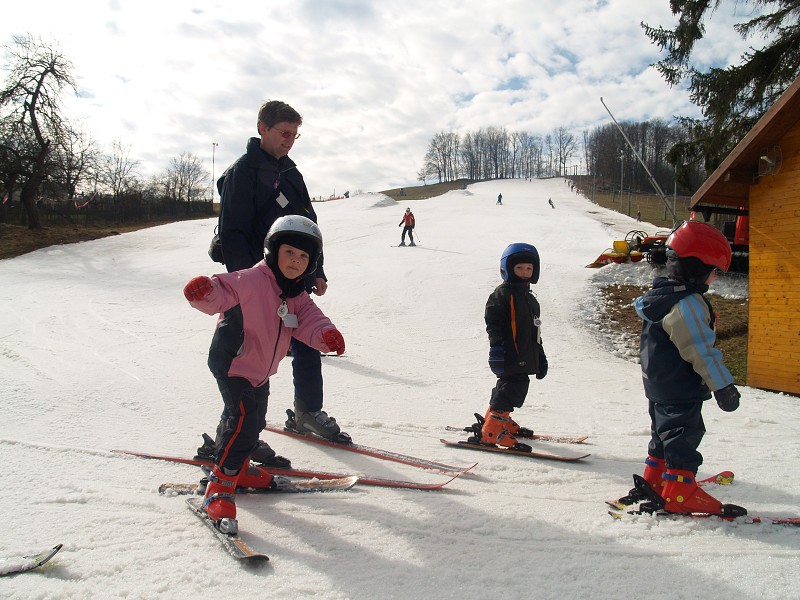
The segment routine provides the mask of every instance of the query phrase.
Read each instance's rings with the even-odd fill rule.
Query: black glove
[[[539,380],[543,379],[547,375],[548,369],[548,362],[543,350],[540,352],[539,359],[538,370],[536,374],[536,379]]]
[[[397,226],[400,227],[402,226],[402,223],[401,223]]]
[[[715,398],[720,408],[726,412],[734,412],[739,406],[740,394],[734,384],[731,384],[713,392]]]
[[[504,366],[505,362],[505,351],[503,345],[491,345],[489,353],[489,366],[491,370],[495,375],[499,376],[503,375],[505,370]]]

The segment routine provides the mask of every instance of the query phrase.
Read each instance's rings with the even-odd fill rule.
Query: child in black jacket
[[[527,395],[531,374],[542,380],[547,374],[548,364],[541,342],[540,305],[530,290],[530,285],[538,282],[540,271],[539,253],[533,245],[515,242],[507,247],[501,257],[500,270],[503,281],[488,298],[485,310],[485,321],[490,344],[489,366],[498,379],[491,395],[490,405],[484,419],[479,442],[530,451],[530,446],[518,443],[516,437],[521,427],[509,416],[513,410],[522,406]]]

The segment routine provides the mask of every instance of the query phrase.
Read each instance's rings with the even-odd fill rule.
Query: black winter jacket
[[[490,346],[503,346],[505,353],[505,374],[535,374],[539,371],[540,357],[545,357],[541,341],[539,320],[540,314],[540,305],[530,291],[529,283],[517,283],[505,282],[496,288],[487,301],[485,311],[486,328],[489,338]]]
[[[264,258],[264,240],[271,226],[277,218],[287,215],[299,215],[317,221],[310,197],[302,176],[295,164],[288,156],[276,159],[260,148],[260,138],[249,138],[246,153],[225,171],[217,183],[221,199],[221,209],[219,221],[219,233],[227,271],[231,272],[251,267]],[[322,256],[320,256],[315,273],[307,278],[306,288],[317,276],[325,279]]]

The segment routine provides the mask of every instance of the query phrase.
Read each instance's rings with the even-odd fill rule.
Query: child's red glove
[[[184,288],[183,292],[187,300],[192,301],[197,301],[202,300],[208,296],[212,289],[212,282],[210,278],[206,276],[197,276],[189,281]]]
[[[337,329],[333,328],[323,332],[323,340],[331,352],[336,352],[337,356],[343,354],[345,350],[345,344],[343,336]]]

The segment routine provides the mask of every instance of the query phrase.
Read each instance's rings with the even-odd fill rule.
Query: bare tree
[[[577,143],[574,135],[568,131],[565,127],[561,126],[553,130],[552,137],[554,154],[557,164],[557,175],[562,175],[566,174],[566,167],[567,163],[574,154],[577,147]]]
[[[440,183],[444,181],[449,181],[457,179],[459,170],[459,155],[460,139],[457,133],[443,131],[434,135],[429,144],[428,151],[426,152],[424,169],[429,173],[436,173]]]
[[[487,179],[496,179],[505,177],[509,154],[508,143],[508,133],[505,128],[489,127],[486,131],[486,136],[487,162],[485,166],[487,167]]]
[[[75,90],[76,85],[71,73],[72,65],[59,50],[28,34],[27,36],[14,36],[12,45],[5,47],[7,59],[12,66],[6,83],[0,91],[0,104],[3,137],[0,141],[4,156],[14,158],[3,164],[14,165],[18,171],[7,178],[20,188],[20,200],[25,208],[30,229],[38,229],[42,226],[36,203],[42,184],[51,173],[52,165],[49,161],[53,146],[62,143],[66,135],[67,127],[61,112],[60,95],[65,88]]]
[[[68,128],[63,140],[54,151],[54,162],[59,172],[54,176],[58,181],[59,186],[63,186],[68,200],[76,197],[78,186],[89,179],[98,167],[98,153],[94,142],[90,135],[83,130],[79,131]]]
[[[109,188],[115,199],[117,199],[129,188],[134,187],[138,173],[139,162],[130,158],[130,146],[126,146],[119,140],[115,140],[112,144],[112,152],[102,158],[100,166],[100,180]]]
[[[203,193],[208,187],[210,175],[200,159],[195,154],[183,152],[179,158],[173,158],[166,177],[168,187],[174,200],[187,202],[187,213],[190,212],[190,202],[203,198]]]
[[[547,134],[544,138],[544,147],[547,153],[547,166],[544,172],[547,175],[551,175],[555,174],[556,153],[553,138],[551,134]]]
[[[460,148],[460,163],[462,167],[462,174],[471,180],[476,180],[480,178],[481,168],[481,150],[480,152],[481,141],[478,134],[468,132],[463,138]]]

